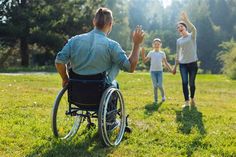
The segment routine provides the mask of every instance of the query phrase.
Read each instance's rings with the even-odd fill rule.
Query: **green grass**
[[[48,66],[36,66],[22,67],[16,66],[18,67],[11,67],[1,68],[0,71],[2,73],[11,73],[26,72],[56,72],[55,66],[50,65]]]
[[[121,73],[117,79],[120,85],[125,102],[130,124],[133,130],[132,134],[125,134],[124,139],[118,147],[112,148],[104,148],[98,138],[97,129],[91,131],[81,128],[75,137],[70,141],[61,141],[54,138],[51,129],[51,111],[54,100],[57,93],[60,89],[61,84],[59,75],[55,74],[38,75],[0,75],[0,156],[9,157],[18,157],[27,156],[32,157],[43,156],[66,156],[70,157],[75,156],[126,156],[130,157],[135,156],[208,156],[236,156],[236,81],[229,80],[222,75],[198,75],[196,82],[196,98],[197,108],[182,109],[183,99],[180,75],[164,74],[164,82],[167,99],[163,104],[155,106],[152,104],[153,98],[151,81],[149,73],[139,73],[132,74]],[[85,121],[82,126],[85,126]]]

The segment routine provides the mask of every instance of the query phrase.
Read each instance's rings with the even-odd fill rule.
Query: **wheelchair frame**
[[[77,133],[83,121],[87,120],[87,128],[95,128],[96,126],[91,120],[91,118],[98,118],[98,128],[99,136],[105,146],[115,146],[119,145],[123,137],[127,123],[127,118],[125,115],[125,107],[123,97],[119,89],[112,86],[108,87],[103,93],[100,102],[98,110],[89,110],[81,109],[74,104],[70,103],[66,99],[67,107],[65,112],[59,115],[59,111],[60,107],[66,107],[62,104],[62,98],[66,95],[68,88],[68,84],[59,92],[54,103],[52,111],[52,128],[54,136],[64,140],[69,140]],[[116,117],[116,121],[119,122],[113,130],[109,130],[108,125],[108,117],[111,112],[115,112]],[[59,119],[61,115],[65,120],[70,120],[71,128],[66,123],[65,127],[67,128],[64,135],[61,135],[61,130],[65,128],[60,128],[60,124]],[[119,106],[119,108],[111,111],[108,111],[111,99],[113,94],[117,95],[117,103]],[[119,119],[121,120],[117,120],[117,116]]]

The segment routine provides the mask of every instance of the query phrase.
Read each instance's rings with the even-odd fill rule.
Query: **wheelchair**
[[[96,127],[95,123],[92,123],[91,118],[97,118],[98,124],[98,130],[99,136],[105,146],[115,146],[119,145],[123,137],[125,132],[128,127],[127,117],[125,114],[125,107],[123,97],[119,89],[113,85],[106,83],[106,74],[102,73],[94,75],[79,75],[75,74],[71,69],[69,72],[69,81],[68,85],[63,88],[58,94],[54,103],[52,111],[52,130],[55,137],[65,140],[71,139],[77,132],[81,126],[84,121],[87,121],[87,126],[85,127],[89,129]],[[126,132],[130,132],[129,128]]]

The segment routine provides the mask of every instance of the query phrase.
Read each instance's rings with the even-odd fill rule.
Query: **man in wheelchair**
[[[75,104],[81,108],[79,109],[82,109],[92,111],[97,111],[99,110],[99,106],[102,95],[105,90],[110,87],[118,88],[119,90],[118,83],[114,80],[112,84],[107,80],[107,76],[106,72],[101,73],[92,75],[80,75],[73,72],[71,68],[68,71],[69,78],[68,89],[68,94],[69,102]],[[116,119],[116,114],[112,114],[107,117],[107,130],[113,130],[119,123]],[[116,111],[117,107],[117,103],[118,95],[115,93],[111,95],[111,99],[109,99],[108,111],[112,112]]]
[[[112,30],[113,20],[112,11],[106,8],[99,8],[96,12],[95,16],[93,20],[94,29],[90,32],[75,36],[69,39],[65,46],[63,48],[57,55],[55,61],[56,68],[62,79],[62,86],[64,87],[68,85],[69,79],[72,80],[78,78],[87,80],[88,78],[93,80],[104,80],[105,83],[104,90],[111,86],[118,88],[118,84],[115,79],[119,72],[121,70],[132,73],[135,69],[138,62],[139,56],[139,48],[144,38],[144,33],[141,26],[137,26],[132,36],[133,42],[133,47],[129,57],[127,57],[125,51],[121,48],[120,44],[115,41],[110,39],[107,37]],[[107,119],[108,130],[111,129],[111,130],[117,125],[112,115]],[[117,95],[113,93],[112,98],[109,103],[113,104],[107,109],[111,111],[116,107],[117,99]],[[68,75],[67,71],[67,64],[70,63],[71,68]],[[81,90],[86,91],[86,87]],[[86,99],[81,96],[80,99]]]

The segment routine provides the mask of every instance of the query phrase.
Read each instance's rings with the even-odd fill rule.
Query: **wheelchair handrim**
[[[72,119],[74,119],[74,122],[71,129],[70,129],[69,133],[66,134],[66,135],[62,137],[61,138],[58,130],[58,126],[57,122],[58,124],[57,118],[58,120],[57,114],[58,116],[58,109],[62,98],[64,94],[67,90],[68,87],[66,85],[59,93],[57,96],[55,101],[54,104],[52,112],[52,129],[55,137],[62,139],[67,139],[67,140],[72,138],[77,132],[80,126],[82,118],[80,117],[82,116],[73,116],[76,117]],[[82,112],[81,110],[80,112]]]
[[[112,88],[110,88],[103,94],[107,93],[103,98],[100,105],[104,105],[102,107],[100,106],[102,110],[102,112],[100,109],[99,113],[101,113],[101,117],[100,119],[102,124],[101,125],[101,130],[102,138],[107,146],[114,146],[118,145],[121,141],[123,137],[125,128],[125,110],[124,103],[122,95],[118,89]],[[120,130],[115,141],[116,142],[111,142],[109,139],[107,132],[106,125],[106,115],[108,103],[109,99],[114,92],[116,92],[118,95],[119,100],[121,109],[121,119]],[[105,103],[104,101],[105,99]]]

